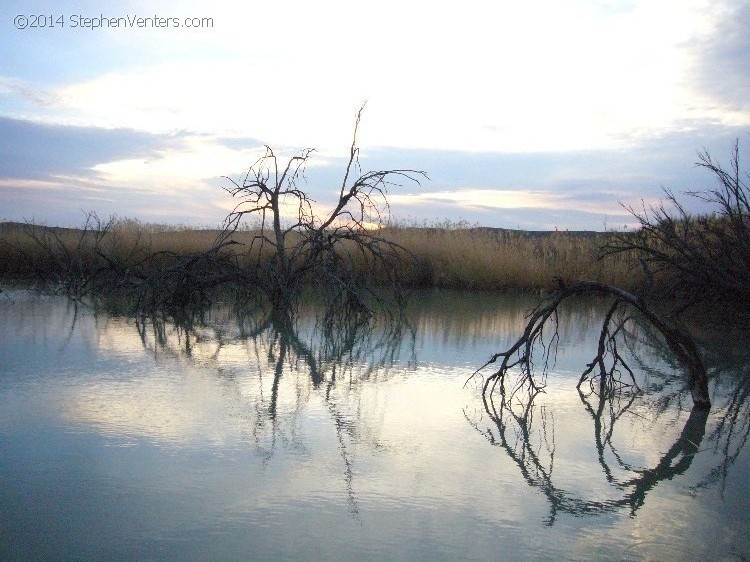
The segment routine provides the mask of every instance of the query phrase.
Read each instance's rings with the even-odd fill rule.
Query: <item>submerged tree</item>
[[[252,265],[242,270],[250,282],[258,287],[274,308],[287,311],[292,309],[304,288],[316,286],[326,298],[329,313],[347,316],[370,312],[369,300],[378,298],[368,276],[378,275],[380,284],[385,282],[395,286],[398,266],[405,252],[404,248],[380,235],[380,230],[388,222],[390,210],[387,199],[388,188],[402,181],[418,182],[427,175],[417,170],[388,170],[361,172],[356,136],[364,106],[358,111],[348,160],[333,208],[325,215],[317,214],[312,199],[303,186],[306,180],[305,169],[314,149],[306,149],[283,164],[268,145],[265,154],[255,162],[239,182],[228,178],[233,184],[227,191],[239,201],[226,219],[222,237],[226,238],[237,230],[244,218],[256,219],[259,229],[245,255],[251,257]]]
[[[640,228],[634,232],[615,233],[602,249],[603,257],[616,254],[628,254],[644,271],[649,284],[637,295],[617,287],[593,281],[581,281],[567,286],[560,282],[558,290],[530,313],[524,332],[510,348],[494,355],[475,374],[500,360],[500,367],[486,378],[482,389],[486,399],[498,388],[502,395],[525,388],[534,394],[542,388],[558,342],[557,321],[558,309],[563,302],[576,295],[592,293],[609,297],[611,302],[603,321],[595,356],[582,373],[578,387],[587,381],[602,397],[625,387],[637,387],[632,371],[618,347],[618,342],[628,322],[636,315],[646,320],[658,333],[684,370],[695,407],[702,409],[710,408],[707,373],[698,346],[680,320],[681,312],[698,303],[713,305],[722,314],[749,312],[750,295],[750,173],[740,171],[739,145],[735,143],[729,172],[720,166],[707,151],[700,153],[697,165],[710,171],[717,181],[718,187],[688,194],[718,206],[712,214],[692,216],[670,191],[667,197],[676,211],[669,211],[664,204],[641,213],[627,207],[639,222]],[[648,301],[657,287],[677,300],[678,306],[666,315]],[[540,368],[535,367],[534,352],[542,355]],[[508,381],[509,373],[518,371],[519,375],[513,383]]]
[[[597,294],[610,297],[611,301],[602,324],[595,356],[582,372],[578,384],[579,389],[587,381],[600,396],[611,395],[624,387],[637,387],[636,380],[624,354],[620,352],[618,339],[628,322],[637,314],[655,328],[687,374],[687,381],[695,406],[701,409],[710,408],[707,373],[702,358],[694,341],[688,332],[678,324],[662,317],[642,298],[616,287],[597,282],[584,281],[567,286],[563,285],[548,299],[531,312],[524,332],[508,350],[493,355],[473,376],[488,366],[500,360],[500,367],[485,379],[483,390],[485,397],[490,397],[497,387],[504,397],[507,389],[512,394],[522,389],[534,394],[544,389],[548,372],[559,339],[558,326],[558,309],[564,301],[581,294]],[[534,360],[536,350],[542,350],[541,366],[538,368]],[[514,382],[506,381],[514,370],[520,374]]]

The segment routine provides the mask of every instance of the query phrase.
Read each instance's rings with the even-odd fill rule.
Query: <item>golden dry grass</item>
[[[585,279],[606,282],[628,289],[636,289],[642,282],[642,277],[629,266],[624,256],[599,260],[599,249],[608,234],[554,232],[540,233],[469,227],[447,223],[433,226],[391,226],[379,231],[380,236],[401,246],[407,251],[400,277],[409,285],[417,287],[438,287],[480,290],[522,290],[543,291],[554,289],[558,277],[567,283]],[[150,253],[167,252],[183,255],[200,253],[211,247],[220,231],[142,224],[135,221],[120,220],[102,241],[102,251],[126,263],[133,263]],[[48,281],[56,276],[53,257],[25,233],[29,226],[3,222],[0,226],[0,278],[5,280]],[[51,229],[51,233],[71,249],[77,244],[82,231],[71,229]],[[248,249],[255,233],[251,230],[234,232],[233,239],[244,245],[232,248]],[[88,256],[85,236],[81,254],[84,259],[97,259],[92,250]],[[41,271],[49,270],[49,278],[39,279]],[[40,227],[34,227],[37,233],[43,232]]]
[[[640,276],[633,274],[624,258],[599,260],[599,248],[606,234],[556,232],[542,233],[476,228],[454,228],[442,226],[435,228],[397,228],[385,230],[384,235],[406,248],[413,255],[417,285],[474,289],[523,289],[540,291],[554,288],[557,277],[567,283],[585,279],[605,282],[628,288],[635,288],[641,281]]]

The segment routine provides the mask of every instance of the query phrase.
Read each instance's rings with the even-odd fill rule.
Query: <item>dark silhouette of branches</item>
[[[583,294],[598,294],[613,299],[602,323],[596,354],[581,374],[578,387],[587,382],[602,396],[610,395],[625,386],[637,387],[633,373],[624,355],[619,350],[618,337],[633,314],[638,314],[656,329],[687,374],[687,380],[695,406],[706,409],[710,408],[707,375],[701,356],[695,343],[689,333],[678,325],[661,317],[640,297],[618,288],[598,282],[584,281],[569,285],[561,284],[558,290],[530,313],[524,332],[506,351],[495,354],[471,376],[476,376],[484,369],[500,360],[500,367],[486,378],[483,387],[485,399],[497,389],[503,395],[509,393],[511,398],[521,389],[533,394],[544,388],[550,365],[554,358],[559,340],[558,325],[558,308],[566,299]],[[519,373],[514,381],[508,381],[508,376],[515,371]],[[537,350],[541,352],[540,364],[535,363],[535,354]]]
[[[708,414],[705,409],[693,408],[678,438],[652,467],[636,467],[623,459],[611,441],[617,423],[633,404],[633,398],[623,401],[618,397],[597,395],[596,405],[592,405],[582,393],[581,398],[593,421],[594,441],[598,463],[605,480],[616,496],[608,499],[588,498],[581,492],[563,489],[555,480],[555,459],[560,457],[555,445],[555,422],[553,412],[548,408],[534,406],[538,391],[525,396],[518,395],[512,398],[503,395],[497,403],[491,396],[484,396],[484,409],[492,423],[485,428],[465,414],[469,423],[493,445],[501,448],[515,464],[526,482],[543,493],[549,504],[548,525],[553,525],[559,513],[581,516],[602,514],[625,508],[633,515],[643,506],[650,491],[662,481],[671,479],[686,472],[690,466],[704,439]]]
[[[347,492],[347,504],[352,515],[358,516],[358,504],[355,487],[355,455],[352,450],[361,439],[357,415],[346,411],[346,405],[334,391],[336,385],[343,386],[350,392],[357,392],[359,383],[369,379],[375,371],[387,371],[399,355],[401,346],[414,344],[411,327],[400,322],[349,324],[342,331],[328,330],[319,319],[304,328],[299,327],[300,318],[277,310],[263,311],[259,309],[232,311],[229,317],[237,329],[229,333],[212,331],[204,343],[198,334],[201,327],[220,325],[227,322],[210,322],[203,309],[194,309],[194,315],[179,322],[159,316],[138,316],[136,323],[143,346],[147,349],[191,358],[195,344],[216,348],[213,357],[217,357],[222,347],[231,342],[244,341],[248,350],[248,365],[256,371],[260,390],[252,395],[255,417],[251,431],[262,458],[267,462],[274,454],[278,439],[288,440],[283,431],[286,417],[298,415],[308,397],[303,390],[308,384],[317,391],[324,402],[339,444],[344,484]],[[297,405],[292,412],[282,406],[285,402],[283,379],[290,376],[296,383]],[[263,393],[263,378],[270,375],[271,379],[266,386],[267,394]],[[180,344],[178,348],[170,347],[170,340],[174,343],[176,333]]]
[[[259,227],[245,256],[255,258],[251,268],[242,272],[259,287],[269,302],[279,309],[291,310],[304,289],[313,283],[322,291],[331,312],[344,315],[369,313],[372,300],[379,302],[379,295],[361,272],[379,272],[395,288],[397,271],[405,250],[397,244],[381,236],[378,231],[388,222],[390,208],[387,199],[388,189],[404,181],[416,182],[425,177],[424,172],[412,170],[392,170],[360,172],[357,132],[363,107],[357,113],[354,134],[347,163],[336,201],[331,211],[324,215],[317,215],[313,206],[314,202],[302,187],[306,180],[305,168],[314,151],[308,148],[282,164],[269,146],[264,155],[255,162],[240,181],[229,179],[231,186],[227,190],[238,202],[225,221],[224,232],[234,233],[244,219],[255,219]]]
[[[236,203],[209,248],[182,252],[174,250],[153,251],[138,222],[123,237],[113,230],[114,218],[105,224],[92,212],[75,240],[59,235],[59,230],[29,225],[28,233],[47,258],[36,277],[44,281],[54,275],[60,289],[73,297],[115,295],[132,299],[134,309],[152,314],[166,311],[177,318],[192,307],[208,307],[220,292],[224,298],[231,294],[236,300],[276,310],[280,315],[294,315],[304,293],[311,290],[327,304],[323,317],[327,325],[358,324],[369,319],[375,311],[398,313],[402,300],[399,276],[408,251],[379,232],[389,221],[390,209],[387,198],[389,189],[403,182],[419,183],[426,173],[414,170],[381,170],[362,172],[356,137],[364,105],[357,113],[348,159],[332,210],[322,213],[306,188],[305,169],[315,150],[309,148],[283,162],[269,146],[238,182],[227,177],[231,185],[226,190]]]
[[[735,142],[729,166],[722,166],[705,148],[698,156],[697,166],[710,172],[716,181],[715,187],[686,192],[690,196],[714,206],[714,210],[706,214],[692,215],[671,191],[665,190],[667,202],[639,210],[631,206],[624,206],[638,221],[638,229],[633,232],[613,233],[602,249],[603,256],[622,254],[633,256],[662,293],[684,299],[683,309],[698,305],[717,307],[721,313],[746,316],[750,310],[750,173],[741,169],[739,143]]]
[[[55,290],[64,293],[73,298],[80,298],[95,289],[98,277],[103,273],[102,265],[96,257],[104,239],[110,234],[116,220],[114,216],[105,221],[94,212],[90,212],[85,215],[83,227],[75,231],[61,228],[53,228],[27,223],[24,227],[25,233],[35,247],[41,250],[43,259],[36,255],[33,259],[27,255],[27,262],[34,270],[34,277],[41,282],[53,283]]]
[[[713,444],[713,450],[715,454],[720,453],[721,462],[700,482],[699,487],[706,487],[717,482],[721,482],[722,492],[726,483],[728,474],[730,469],[737,459],[750,438],[750,374],[746,368],[744,373],[732,377],[729,383],[731,389],[728,394],[724,404],[721,404],[719,421],[708,437],[708,441]]]
[[[746,367],[724,365],[711,375],[717,396],[713,415],[709,418],[707,410],[693,407],[679,435],[652,466],[645,467],[628,460],[615,444],[615,437],[621,424],[627,425],[626,417],[643,417],[634,408],[644,398],[652,396],[657,400],[646,409],[652,424],[666,416],[684,415],[681,397],[686,391],[669,372],[654,369],[650,376],[663,380],[654,390],[646,395],[635,393],[617,393],[609,395],[579,391],[580,400],[591,419],[598,471],[615,495],[608,499],[586,498],[586,491],[566,490],[556,483],[555,461],[564,462],[555,446],[555,425],[554,410],[549,406],[537,406],[533,403],[539,396],[538,392],[483,397],[483,407],[491,422],[488,428],[465,413],[468,422],[493,445],[502,448],[517,466],[528,485],[541,490],[548,500],[550,509],[548,523],[553,524],[558,513],[567,513],[578,516],[599,514],[625,508],[633,515],[645,503],[648,493],[662,481],[671,479],[687,472],[697,454],[714,455],[714,463],[696,485],[698,489],[718,484],[724,489],[730,471],[750,438],[750,385]],[[660,345],[654,345],[653,352],[661,356]],[[646,343],[654,343],[644,334]],[[665,404],[677,405],[668,410]]]

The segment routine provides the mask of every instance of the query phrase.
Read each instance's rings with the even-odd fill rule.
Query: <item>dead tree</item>
[[[613,299],[603,321],[595,356],[581,375],[578,388],[587,380],[593,389],[603,395],[627,386],[637,387],[633,372],[618,349],[618,336],[623,330],[630,311],[639,314],[659,333],[686,373],[688,386],[695,406],[701,409],[710,408],[706,369],[693,338],[675,321],[682,311],[696,304],[713,305],[715,310],[727,318],[740,315],[746,319],[750,311],[750,173],[741,171],[738,143],[735,143],[730,166],[724,169],[706,150],[699,154],[698,166],[712,173],[718,185],[713,188],[687,194],[716,206],[713,213],[695,216],[690,214],[671,191],[666,191],[668,203],[640,211],[626,207],[637,220],[640,228],[634,232],[612,233],[602,250],[602,256],[625,254],[635,258],[634,262],[645,271],[647,282],[646,292],[658,290],[682,301],[668,319],[653,310],[642,295],[636,295],[610,285],[586,281],[560,287],[554,294],[531,313],[523,335],[507,351],[495,354],[479,371],[501,359],[501,367],[484,381],[485,399],[498,387],[503,395],[508,388],[512,393],[523,387],[535,392],[543,388],[549,364],[557,344],[557,311],[562,302],[575,295],[589,293],[607,296]],[[539,346],[542,350],[542,367],[536,374],[533,354]],[[512,387],[506,380],[508,374],[516,369],[521,373]],[[545,340],[545,329],[552,323],[552,336]]]
[[[143,241],[140,228],[132,248],[126,248],[112,236],[114,219],[103,225],[93,213],[88,216],[86,225],[72,245],[53,229],[36,230],[29,226],[29,234],[45,254],[49,263],[43,279],[57,274],[67,293],[77,296],[115,294],[135,298],[135,309],[143,311],[182,311],[194,307],[211,305],[213,295],[222,289],[234,292],[240,302],[253,301],[278,313],[279,319],[293,313],[304,290],[314,288],[325,300],[325,323],[330,326],[368,321],[375,307],[392,312],[384,295],[398,295],[400,267],[408,251],[380,234],[389,219],[388,188],[405,181],[418,182],[427,175],[422,171],[393,169],[361,173],[357,133],[363,107],[357,113],[350,153],[335,203],[329,213],[321,214],[304,186],[306,165],[315,151],[306,149],[283,164],[269,146],[239,182],[228,178],[232,185],[226,189],[237,201],[210,248],[187,253],[167,250],[153,252],[149,243]],[[248,218],[259,225],[249,245],[242,244],[235,235]]]
[[[364,105],[357,113],[354,134],[348,161],[333,209],[325,216],[316,214],[313,200],[301,185],[306,182],[305,167],[312,155],[314,149],[306,149],[283,164],[271,148],[267,147],[264,155],[255,162],[239,182],[227,177],[232,184],[227,190],[238,202],[225,221],[224,233],[233,233],[244,219],[254,219],[260,226],[246,254],[255,262],[243,270],[276,309],[287,310],[293,307],[303,288],[312,285],[324,291],[329,311],[344,314],[368,312],[367,300],[375,295],[361,272],[377,271],[387,278],[395,273],[405,249],[381,236],[379,232],[389,219],[388,189],[402,181],[419,182],[427,174],[413,170],[389,170],[361,173],[357,143],[357,131]]]
[[[111,217],[106,221],[101,219],[94,211],[86,213],[83,227],[76,230],[35,225],[30,223],[24,224],[24,231],[28,239],[32,241],[37,250],[41,250],[41,256],[26,256],[25,249],[20,249],[20,253],[25,257],[33,269],[35,278],[43,282],[48,282],[54,280],[55,290],[74,298],[80,298],[91,291],[101,270],[98,255],[103,241],[111,232],[115,223],[115,218]]]
[[[576,295],[595,294],[611,297],[612,301],[603,320],[595,356],[582,373],[578,383],[578,388],[587,381],[600,395],[609,394],[625,386],[638,387],[633,372],[618,347],[618,336],[631,316],[627,312],[637,312],[660,333],[668,347],[687,374],[687,381],[695,407],[702,409],[710,408],[707,373],[697,346],[690,335],[678,325],[663,318],[650,307],[643,298],[613,286],[597,282],[583,281],[569,285],[563,285],[548,299],[531,312],[523,333],[508,350],[493,355],[472,377],[488,366],[500,361],[500,367],[485,379],[483,393],[486,399],[490,399],[493,392],[497,389],[505,396],[506,392],[514,393],[524,388],[533,393],[540,391],[545,386],[547,374],[559,340],[557,321],[558,308],[566,300]],[[537,370],[534,359],[534,352],[541,349],[541,366]],[[519,371],[519,377],[514,381],[508,381],[509,373]],[[629,381],[623,378],[627,374]]]
[[[603,256],[622,254],[636,256],[639,267],[643,265],[648,276],[656,282],[656,288],[665,294],[682,299],[684,308],[696,305],[711,306],[726,317],[748,316],[750,299],[750,172],[741,170],[739,147],[736,141],[729,165],[724,167],[705,150],[698,155],[697,166],[710,172],[716,181],[715,186],[699,191],[690,191],[686,194],[713,206],[712,212],[692,215],[671,191],[665,189],[666,203],[638,210],[630,206],[624,206],[638,222],[639,227],[635,232],[612,232],[609,241],[602,249]]]

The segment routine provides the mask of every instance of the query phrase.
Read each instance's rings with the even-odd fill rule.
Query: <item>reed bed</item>
[[[530,232],[465,226],[461,224],[443,223],[434,225],[392,225],[378,232],[383,238],[402,247],[402,265],[397,275],[403,283],[410,287],[509,291],[524,290],[538,292],[553,290],[560,279],[567,284],[582,279],[599,281],[634,290],[643,283],[643,277],[625,254],[600,259],[600,249],[608,239],[608,233],[576,232]],[[52,282],[69,272],[59,271],[60,260],[53,254],[76,248],[80,271],[94,269],[101,260],[97,250],[125,265],[132,265],[150,255],[181,256],[197,255],[207,250],[216,240],[221,230],[143,224],[133,220],[121,220],[113,225],[95,249],[95,233],[74,229],[53,228],[17,223],[0,223],[0,278],[5,281]],[[258,252],[248,253],[257,230],[236,230],[231,239],[240,243],[225,250],[235,252],[243,265],[258,259]],[[354,256],[353,263],[363,274],[379,276],[380,272],[366,271],[371,265],[362,257]],[[45,245],[39,243],[40,238],[51,242]]]
[[[477,290],[516,290],[549,291],[556,287],[559,279],[566,283],[582,280],[595,280],[635,290],[642,281],[642,275],[634,271],[627,256],[616,256],[600,260],[600,247],[607,238],[607,233],[577,232],[532,232],[446,225],[435,227],[400,227],[385,229],[382,234],[405,248],[413,258],[413,284],[417,286],[455,288]]]

